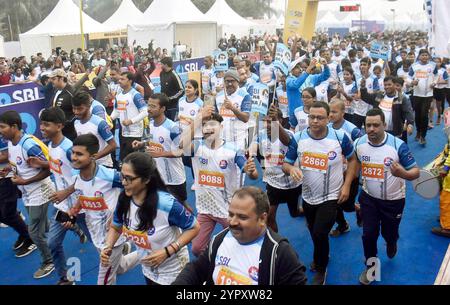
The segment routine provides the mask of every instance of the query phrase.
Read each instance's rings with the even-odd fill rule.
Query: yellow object
[[[318,0],[288,0],[288,3],[285,15],[285,20],[284,35],[283,40],[287,45],[289,37],[295,36],[295,34],[299,34],[303,39],[310,40],[312,39],[314,33],[318,7]]]
[[[444,190],[441,192],[440,199],[440,223],[442,228],[445,229],[450,230],[450,192]]]

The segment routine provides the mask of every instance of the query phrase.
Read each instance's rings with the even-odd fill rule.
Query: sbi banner
[[[33,82],[28,83],[15,85],[8,85],[0,87],[0,105],[8,105],[14,103],[36,101],[34,100],[45,99],[39,89],[40,87],[39,85]]]

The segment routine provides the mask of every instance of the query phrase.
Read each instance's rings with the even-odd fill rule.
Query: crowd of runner
[[[278,232],[276,217],[278,205],[286,202],[291,217],[305,217],[314,250],[310,269],[315,273],[310,284],[321,285],[326,283],[328,260],[335,255],[329,246],[329,236],[338,237],[351,230],[345,214],[354,211],[362,231],[362,245],[366,262],[378,256],[377,241],[381,231],[389,258],[395,258],[406,195],[406,181],[419,177],[419,169],[407,143],[408,135],[415,134],[415,140],[425,146],[428,129],[440,124],[446,101],[450,103],[449,58],[431,57],[424,32],[398,32],[379,36],[355,33],[345,37],[317,34],[310,42],[295,36],[287,42],[293,56],[287,76],[274,66],[274,58],[279,37],[266,35],[261,40],[265,46],[250,39],[223,38],[218,47],[228,53],[228,70],[215,69],[215,56],[206,56],[201,71],[201,82],[191,79],[184,83],[173,69],[173,60],[166,50],[138,47],[112,51],[99,49],[93,52],[56,50],[48,60],[37,54],[28,63],[26,58],[0,59],[0,84],[38,82],[47,100],[39,119],[42,141],[24,131],[20,115],[13,110],[0,113],[1,155],[0,222],[13,228],[19,236],[13,247],[16,257],[24,257],[38,249],[42,263],[33,274],[34,278],[44,278],[54,271],[58,273],[60,285],[71,285],[75,282],[67,273],[64,245],[65,234],[70,230],[79,237],[81,243],[92,242],[99,254],[98,285],[115,284],[117,276],[140,264],[148,285],[188,284],[306,284],[306,268],[299,260],[297,252]],[[253,88],[259,84],[268,86],[269,108],[266,116],[256,116],[252,110]],[[384,43],[390,49],[388,61],[371,57],[370,44],[375,41]],[[161,93],[156,93],[150,77],[157,65],[161,65]],[[373,280],[368,264],[361,266],[360,282],[368,286]],[[267,192],[255,187],[244,187],[246,179],[259,180],[261,171]],[[254,62],[238,53],[253,51],[261,55],[261,61]],[[27,212],[25,222],[16,208],[19,195]],[[84,85],[91,72],[97,74],[92,81],[96,94]],[[441,222],[440,235],[450,234],[450,227]],[[188,191],[195,191],[195,202],[188,202]],[[217,235],[212,236],[217,223],[224,229]],[[187,186],[187,177],[192,174],[193,182]]]

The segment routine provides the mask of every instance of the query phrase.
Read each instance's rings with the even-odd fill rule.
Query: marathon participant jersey
[[[363,186],[363,190],[372,197],[384,200],[396,200],[405,198],[406,192],[405,180],[401,178],[393,176],[389,168],[393,162],[399,162],[407,171],[417,165],[416,162],[406,143],[392,135],[385,132],[385,137],[383,141],[380,145],[376,146],[370,143],[366,134],[355,142],[355,148],[356,154],[361,164]]]
[[[254,73],[251,73],[251,76],[252,77],[248,78],[247,82],[249,85],[253,85],[261,81],[260,80],[260,79],[258,75]]]
[[[380,101],[379,106],[379,107],[383,112],[385,116],[386,128],[387,131],[393,131],[393,123],[392,108],[394,101],[398,96],[397,94],[391,97],[384,95],[382,100]]]
[[[294,112],[294,116],[290,118],[290,122],[291,128],[295,128],[295,132],[302,131],[308,128],[309,126],[309,122],[308,117],[309,113],[304,112],[304,106],[299,106],[301,107],[296,108]]]
[[[429,97],[433,96],[433,89],[430,87],[438,73],[436,65],[433,61],[426,64],[422,64],[422,63],[418,61],[411,66],[408,74],[410,81],[417,80],[419,81],[418,85],[414,87],[414,91],[413,96],[424,97]]]
[[[204,95],[209,94],[211,94],[212,90],[211,82],[211,78],[214,76],[215,72],[214,68],[212,65],[209,69],[204,66],[202,66],[201,69],[201,78],[202,88],[202,92]]]
[[[60,191],[64,190],[68,188],[73,184],[72,175],[72,170],[71,159],[72,149],[73,145],[71,140],[65,137],[59,145],[55,146],[51,141],[49,144],[49,168],[54,178],[54,183],[56,187],[56,191]],[[72,195],[57,205],[55,202],[54,206],[58,209],[64,212],[68,212],[69,209],[73,207],[76,198]]]
[[[95,135],[99,142],[99,151],[102,151],[108,144],[107,142],[114,138],[109,126],[106,121],[95,115],[91,115],[90,119],[87,122],[83,123],[79,119],[75,120],[74,125],[76,131],[78,136],[86,134],[91,134]],[[113,165],[112,159],[110,154],[97,160],[97,163],[105,166],[112,167]]]
[[[153,253],[153,251],[163,249],[178,240],[183,230],[188,230],[193,228],[196,223],[196,218],[188,211],[171,195],[165,192],[158,191],[158,200],[156,217],[153,221],[153,227],[146,232],[138,231],[140,222],[138,212],[140,207],[131,200],[128,215],[125,220],[119,217],[117,207],[114,213],[113,225],[118,229],[122,229],[122,234],[134,243],[137,249],[138,255],[141,259]],[[162,285],[170,285],[175,279],[189,261],[189,255],[187,246],[184,246],[180,251],[165,260],[161,265],[156,268],[149,267],[142,264],[143,273],[146,277],[155,282]]]
[[[116,96],[114,107],[114,112],[118,112],[120,122],[122,126],[122,137],[142,137],[143,131],[143,119],[128,126],[123,126],[122,122],[128,119],[132,120],[134,118],[138,117],[142,111],[147,109],[147,106],[143,97],[133,88],[125,94],[122,89]]]
[[[328,93],[329,81],[327,80],[322,82],[317,86],[315,87],[316,95],[316,101],[322,101],[328,103]]]
[[[225,236],[217,251],[215,259],[215,267],[213,273],[213,280],[215,285],[258,285],[260,256],[265,234],[260,237],[252,243],[244,244],[240,244],[233,236],[231,232],[228,232]]]
[[[280,109],[282,113],[282,117],[285,118],[289,117],[287,94],[288,93],[284,90],[283,89],[282,85],[281,85],[277,87],[276,92],[276,96],[278,103],[279,109]]]
[[[227,109],[223,106],[225,98],[225,95],[223,91],[218,93],[216,100],[216,106],[220,114],[224,120],[222,123],[223,129],[223,139],[230,144],[234,143],[241,149],[245,149],[248,136],[248,123],[245,123],[238,119],[232,111]],[[227,95],[227,97],[231,102],[234,106],[242,112],[250,113],[252,104],[252,100],[250,95],[248,93],[244,88],[239,88],[231,95]]]
[[[352,113],[365,117],[368,110],[369,110],[373,107],[371,105],[360,99],[355,99],[352,104],[352,105],[354,112]],[[374,78],[371,74],[369,77],[365,78],[367,91],[370,94],[376,91],[380,89],[374,85]],[[361,79],[357,79],[357,84],[361,83]]]
[[[178,107],[179,107],[178,115],[179,125],[179,126],[183,132],[186,128],[186,127],[192,124],[195,118],[204,104],[202,100],[198,97],[198,98],[191,102],[188,102],[186,96],[183,96],[179,101]]]
[[[224,77],[217,77],[217,75],[215,75],[211,77],[211,87],[213,92],[216,93],[217,93],[217,88],[221,88],[220,89],[222,92],[224,88]]]
[[[161,152],[169,152],[178,150],[181,131],[178,124],[166,118],[164,122],[160,125],[156,127],[153,118],[150,122],[150,126],[149,141],[148,145],[150,149]],[[175,158],[165,158],[162,157],[158,158],[154,158],[159,172],[166,185],[181,185],[186,181],[185,170],[181,157]]]
[[[8,157],[10,165],[14,174],[24,179],[29,179],[38,175],[41,170],[33,168],[27,163],[29,157],[36,157],[44,161],[48,161],[48,160],[40,146],[31,135],[25,134],[24,133],[17,145],[13,145],[11,141],[8,141]],[[49,177],[44,179],[27,185],[17,185],[18,189],[22,192],[22,198],[25,206],[40,206],[49,202],[49,197],[54,191],[53,185]]]
[[[333,123],[331,123],[327,126],[336,130],[340,130],[344,132],[350,140],[354,141],[363,135],[363,131],[355,126],[354,124],[344,119],[344,121],[341,127],[337,129],[333,128]]]
[[[378,87],[379,92],[380,91],[384,91],[384,77],[381,77],[379,78],[375,76],[374,77],[373,83],[374,87]]]
[[[90,110],[92,115],[95,115],[106,121],[107,121],[107,114],[105,106],[103,104],[96,100],[93,100],[91,106]]]
[[[101,165],[97,165],[95,174],[92,180],[86,181],[81,178],[79,170],[73,170],[72,173],[74,184],[76,201],[76,208],[84,211],[86,216],[85,219],[93,243],[97,249],[103,249],[105,245],[107,233],[110,228],[109,224],[113,217],[113,213],[116,207],[118,198],[122,188],[119,172],[114,169],[107,168]],[[118,246],[125,242],[125,238],[121,236],[114,246]]]
[[[283,189],[283,190],[296,188],[301,185],[301,181],[297,182],[283,172],[282,167],[288,148],[288,147],[281,143],[279,138],[272,142],[268,137],[266,128],[262,128],[259,133],[256,143],[258,144],[260,154],[263,158],[261,165],[264,170],[263,181],[276,189]],[[291,131],[286,130],[292,139],[293,135]]]
[[[404,80],[403,91],[405,93],[410,91],[410,89],[407,89],[407,85],[409,84],[411,80],[408,77],[408,75],[409,71],[404,71],[404,69],[403,68],[399,68],[397,71],[397,76],[403,79]]]
[[[343,155],[347,160],[351,157],[354,151],[353,145],[351,141],[343,131],[329,128],[327,134],[323,139],[317,140],[310,137],[308,129],[295,134],[289,145],[289,149],[286,155],[285,162],[293,165],[298,158],[300,166],[303,173],[302,196],[305,201],[312,205],[317,205],[332,200],[337,200],[344,181],[344,164]]]
[[[330,78],[328,79],[330,86],[331,89],[336,89],[340,81],[339,80],[339,75],[341,72],[341,68],[339,64],[335,62],[327,63],[330,70],[330,74],[331,74]]]
[[[235,182],[240,180],[240,174],[238,167],[242,170],[246,162],[246,159],[243,151],[238,151],[234,145],[225,142],[223,145],[216,149],[211,149],[202,141],[194,141],[194,156],[192,159],[196,188],[195,194],[196,198],[196,207],[198,213],[207,214],[220,218],[228,218],[228,207],[231,201],[232,196],[238,187],[238,183]]]
[[[355,74],[356,79],[361,78],[360,66],[360,62],[359,60],[355,60],[355,62],[352,62],[351,65],[353,72],[354,70],[354,76]]]
[[[275,67],[273,63],[267,65],[263,62],[260,62],[259,67],[259,78],[261,83],[268,85],[271,92],[273,91],[273,87],[275,84],[276,75],[275,74]]]
[[[341,84],[343,88],[346,95],[350,97],[354,98],[358,92],[358,88],[356,82],[354,81],[349,84],[347,84],[344,82]],[[353,114],[354,110],[353,111],[352,104],[354,103],[350,103],[350,105],[345,104],[345,113],[349,114]]]
[[[437,84],[435,87],[435,88],[440,89],[446,88],[448,84],[449,78],[448,74],[445,68],[443,67],[441,67],[438,71],[436,83],[437,83],[441,81],[447,81],[447,84]]]

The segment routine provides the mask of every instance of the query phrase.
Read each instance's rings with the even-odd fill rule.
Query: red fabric
[[[0,86],[8,85],[10,83],[10,79],[11,77],[9,73],[5,73],[7,74],[1,74],[0,77]]]

